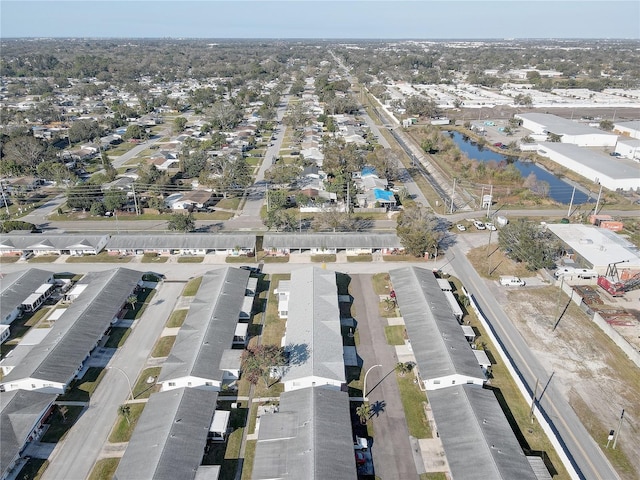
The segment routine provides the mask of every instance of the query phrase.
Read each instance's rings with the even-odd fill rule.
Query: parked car
[[[516,276],[501,276],[499,282],[500,280],[500,285],[505,286],[524,286],[525,282],[518,277]]]
[[[466,229],[466,227],[465,226],[461,224],[457,224],[456,226],[457,230],[461,231],[465,231]]]
[[[261,269],[259,267],[245,266],[240,266],[239,268],[241,269],[250,271],[250,272],[255,274],[259,274],[261,273]]]
[[[486,228],[484,223],[480,221],[474,219],[473,224],[477,230],[485,230]]]

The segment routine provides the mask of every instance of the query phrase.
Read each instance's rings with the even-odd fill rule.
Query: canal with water
[[[493,161],[498,162],[505,162],[513,164],[525,179],[532,173],[536,176],[537,180],[549,183],[549,192],[548,196],[555,201],[566,204],[570,203],[573,190],[573,185],[566,182],[533,162],[522,162],[516,157],[504,155],[485,148],[479,148],[478,145],[469,138],[458,132],[452,131],[447,132],[460,150],[466,154],[470,159],[485,162]],[[588,201],[594,202],[594,196],[597,196],[597,192],[592,193],[591,197],[576,187],[573,203],[574,205],[586,203]]]

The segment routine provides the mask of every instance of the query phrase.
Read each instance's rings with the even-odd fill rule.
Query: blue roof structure
[[[363,177],[369,175],[375,175],[377,176],[375,168],[371,166],[367,166],[362,168],[361,175]]]

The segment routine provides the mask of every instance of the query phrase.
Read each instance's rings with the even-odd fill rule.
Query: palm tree
[[[398,362],[395,368],[401,376],[403,376],[408,373],[412,371],[414,365],[410,362]]]
[[[135,308],[135,304],[136,304],[138,299],[137,296],[137,295],[132,294],[127,298],[127,302],[131,307],[132,310],[136,309]]]
[[[393,310],[396,306],[396,303],[394,299],[389,297],[390,298],[385,298],[384,303],[385,301],[385,311],[389,311]]]
[[[128,425],[130,425],[129,414],[130,416],[130,409],[129,405],[121,405],[119,408],[119,413],[124,416],[126,420]]]
[[[361,424],[366,424],[367,421],[370,416],[371,412],[371,406],[368,404],[363,403],[363,404],[356,408],[356,413],[358,416],[360,420]]]

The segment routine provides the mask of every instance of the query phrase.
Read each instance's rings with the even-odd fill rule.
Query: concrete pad
[[[405,325],[405,323],[403,317],[388,317],[387,320],[389,326],[401,325]]]
[[[449,472],[449,467],[445,453],[440,438],[435,438],[433,439],[419,439],[418,442],[420,449],[421,455],[424,465],[425,472],[431,473],[432,472]]]

